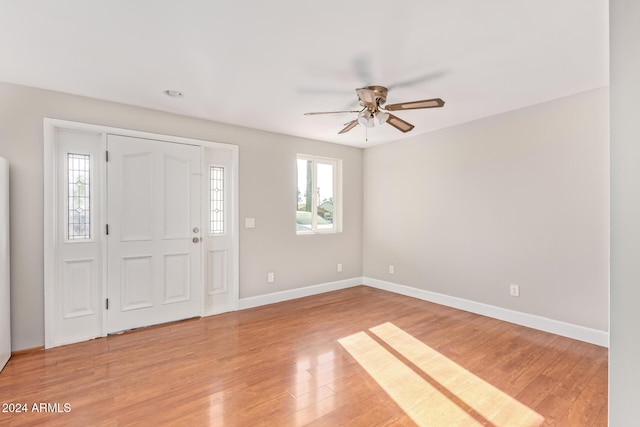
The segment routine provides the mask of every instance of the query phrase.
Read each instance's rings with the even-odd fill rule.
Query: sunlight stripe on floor
[[[418,426],[445,426],[449,427],[458,426],[468,427],[481,425],[478,421],[450,400],[410,368],[364,332],[360,332],[338,340],[338,341],[404,411]]]
[[[391,323],[386,323],[369,330],[374,334],[433,379],[487,420],[497,427],[509,426],[530,427],[540,426],[545,420],[542,416],[510,396],[478,377]]]

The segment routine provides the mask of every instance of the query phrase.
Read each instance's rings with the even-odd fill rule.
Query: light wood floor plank
[[[363,286],[203,319],[193,319],[53,349],[27,352],[13,357],[0,375],[0,403],[28,403],[28,413],[0,413],[0,426],[131,426],[198,426],[205,425],[228,426],[407,426],[424,424],[427,419],[440,419],[441,425],[450,426],[453,413],[468,412],[475,424],[495,426],[507,419],[510,427],[518,424],[518,413],[524,423],[531,423],[533,413],[540,414],[544,426],[605,426],[607,421],[607,349],[504,322]],[[33,403],[70,404],[71,412],[39,413],[31,411]],[[445,376],[458,368],[465,370],[459,379]],[[404,410],[391,396],[408,401]],[[394,338],[385,324],[400,331]],[[440,363],[440,371],[432,371],[435,363]],[[350,341],[350,350],[340,344]],[[425,390],[433,395],[425,400]],[[494,406],[484,401],[493,398]],[[387,353],[376,354],[380,347]]]

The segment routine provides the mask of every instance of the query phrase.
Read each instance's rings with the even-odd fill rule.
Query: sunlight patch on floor
[[[372,338],[364,332],[360,332],[338,341],[408,415],[420,426],[477,426],[482,425],[463,410],[448,399],[409,367],[385,349]]]
[[[338,341],[411,418],[420,426],[470,426],[488,424],[498,427],[508,426],[537,427],[545,421],[542,416],[460,366],[391,323],[386,323],[370,329],[370,332],[411,363],[407,364],[366,333],[360,332]]]

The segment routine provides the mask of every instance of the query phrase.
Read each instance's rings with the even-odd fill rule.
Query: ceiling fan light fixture
[[[360,125],[367,127],[373,127],[375,124],[372,113],[368,110],[363,110],[359,115],[357,120]]]
[[[402,110],[407,110],[426,109],[443,107],[445,103],[441,98],[437,98],[391,104],[386,104],[388,89],[383,86],[373,85],[356,89],[360,110],[344,111],[314,112],[304,114],[307,115],[328,114],[345,113],[358,113],[357,117],[349,123],[338,133],[341,134],[346,133],[358,125],[368,128],[373,127],[377,124],[381,125],[386,123],[404,133],[411,131],[415,126],[392,114],[391,112]]]

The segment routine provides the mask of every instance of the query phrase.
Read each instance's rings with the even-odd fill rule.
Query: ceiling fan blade
[[[400,103],[393,104],[385,106],[384,108],[389,111],[408,110],[414,109],[433,108],[442,107],[445,103],[442,99],[438,98],[432,99]]]
[[[386,122],[404,133],[411,131],[414,127],[415,126],[401,119],[394,115],[390,114]]]
[[[367,85],[371,83],[372,77],[370,71],[372,68],[371,59],[371,55],[362,54],[355,57],[352,62],[352,65],[359,81]]]
[[[442,77],[448,74],[450,72],[446,69],[441,69],[441,70],[429,73],[423,74],[413,78],[391,84],[386,87],[390,90],[395,89],[403,87],[408,87],[412,86],[428,81],[437,79]]]
[[[377,107],[375,93],[373,90],[364,88],[359,88],[361,89],[356,89],[357,94],[360,100],[367,106]]]
[[[345,128],[338,132],[338,134],[342,134],[347,132],[349,131],[358,125],[357,119],[352,121],[346,124]]]
[[[316,115],[329,114],[348,113],[357,113],[361,111],[359,110],[350,110],[346,111],[340,111],[320,112],[309,112],[303,114],[305,115]]]

